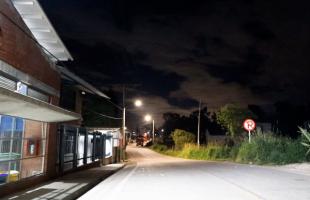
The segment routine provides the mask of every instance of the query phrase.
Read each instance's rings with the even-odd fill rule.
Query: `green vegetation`
[[[243,122],[246,118],[253,118],[255,119],[256,117],[251,111],[245,108],[242,108],[236,105],[232,104],[228,104],[221,108],[216,114],[216,119],[219,124],[228,130],[228,134],[232,137],[235,138],[243,135],[240,134],[244,133],[242,126]]]
[[[306,129],[302,129],[304,128],[299,127],[299,131],[302,135],[303,139],[304,140],[300,143],[307,148],[308,148],[308,150],[306,154],[308,155],[310,152],[310,130],[309,132],[310,128],[310,124],[308,124],[308,130]]]
[[[293,140],[288,138],[282,137],[278,137],[270,135],[265,136],[263,135],[259,135],[254,137],[251,143],[244,142],[240,145],[238,153],[235,159],[238,162],[242,162],[244,163],[251,162],[259,164],[286,164],[291,163],[302,162],[307,160],[306,152],[306,148],[301,145],[301,139]]]
[[[195,140],[195,135],[192,133],[188,132],[184,130],[178,129],[174,129],[176,130],[172,133],[172,137],[175,144],[175,148],[178,149],[182,149],[185,144],[188,143],[193,143]]]
[[[196,147],[198,146],[191,144],[187,144],[189,145],[185,145],[181,152],[179,154],[180,157],[191,159],[204,160],[220,160],[229,159],[230,155],[230,148],[224,146],[216,145],[211,145],[200,147]]]
[[[309,146],[305,146],[301,145],[303,138],[298,139],[294,140],[284,137],[280,137],[269,134],[264,135],[262,134],[258,134],[253,137],[251,144],[246,140],[238,144],[231,147],[227,145],[223,144],[208,144],[207,146],[203,146],[197,147],[194,143],[189,143],[182,146],[182,148],[170,149],[165,145],[157,144],[151,147],[154,150],[160,153],[172,156],[175,156],[189,159],[206,160],[225,160],[238,162],[243,163],[268,164],[284,164],[308,161],[310,161],[310,156],[306,155]]]

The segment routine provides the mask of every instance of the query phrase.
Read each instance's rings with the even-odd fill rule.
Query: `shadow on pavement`
[[[46,199],[57,200],[62,199],[67,200],[76,199],[85,193],[97,184],[117,171],[123,167],[123,165],[109,165],[107,166],[99,167],[73,173],[71,173],[59,178],[31,188],[18,193],[12,194],[4,198],[0,198],[1,199],[17,200],[40,199]]]

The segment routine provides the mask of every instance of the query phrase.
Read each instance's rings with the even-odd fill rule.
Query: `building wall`
[[[43,157],[31,158],[29,157],[44,155],[44,151],[43,153],[42,151],[44,147],[43,144],[45,141],[44,124],[41,122],[32,121],[28,120],[25,120],[24,137],[25,138],[23,145],[23,149],[22,154],[24,158],[29,158],[31,159],[26,159],[22,161],[21,166],[21,175],[20,173],[21,178],[25,178],[33,175],[36,173],[42,173],[42,166],[44,162],[44,158]],[[31,151],[30,146],[33,145],[32,153]]]
[[[58,91],[60,90],[60,75],[54,68],[54,64],[49,61],[47,57],[36,43],[35,41],[28,37],[25,33],[31,35],[30,32],[10,0],[0,0],[0,59],[17,69],[27,74],[33,78],[42,82],[50,86]],[[57,175],[56,163],[57,159],[57,123],[49,123],[47,126],[46,138],[47,138],[46,148],[45,155],[46,153],[44,169],[45,167],[45,176],[38,176],[27,178],[23,180],[6,184],[0,187],[0,196],[11,193],[48,179]],[[50,103],[54,105],[58,105],[60,99],[56,96],[50,96]],[[28,129],[27,134],[32,134],[31,130],[35,131],[39,128],[32,124],[28,124]],[[32,164],[39,166],[42,161],[37,161]],[[31,163],[25,163],[22,164],[26,167],[31,165]],[[21,176],[26,176],[26,172]]]
[[[13,66],[19,70],[30,75],[35,78],[45,83],[58,90],[60,89],[60,77],[57,71],[53,69],[51,64],[48,59],[44,54],[37,44],[30,38],[26,36],[25,31],[28,35],[32,35],[13,5],[10,0],[0,0],[0,59]]]
[[[56,123],[49,123],[47,129],[48,130],[47,135],[47,139],[48,143],[46,144],[45,169],[47,173],[46,175],[50,178],[53,178],[57,176],[58,174],[58,170],[56,166],[57,161],[58,157],[57,150],[57,135],[58,124]],[[59,98],[55,97],[53,97],[52,96],[51,101],[54,105],[59,105]]]
[[[70,84],[66,84],[66,80],[63,80],[62,83],[61,91],[60,96],[61,96],[59,105],[63,108],[74,112],[82,115],[83,101],[83,95],[81,94],[81,90],[74,85]],[[72,121],[69,122],[66,122],[66,124],[76,126],[81,126],[82,124],[82,119],[78,120]]]

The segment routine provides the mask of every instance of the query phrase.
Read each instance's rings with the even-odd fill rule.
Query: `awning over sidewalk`
[[[47,54],[52,61],[57,59],[62,61],[73,60],[71,55],[62,41],[46,15],[40,4],[37,0],[11,0],[16,9],[36,40],[37,40],[43,49]]]
[[[82,117],[78,114],[44,102],[33,98],[28,96],[23,95],[7,89],[0,87],[0,114],[13,116],[33,120],[45,122],[60,122],[77,120]]]

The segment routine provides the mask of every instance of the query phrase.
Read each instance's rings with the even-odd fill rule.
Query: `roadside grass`
[[[182,149],[177,149],[169,148],[162,144],[156,144],[150,147],[155,151],[167,155],[189,159],[204,160],[232,161],[242,163],[264,164],[273,165],[280,165],[292,163],[296,163],[310,161],[310,156],[306,156],[307,148],[301,145],[301,139],[292,140],[292,139],[270,135],[258,135],[253,137],[252,142],[245,141],[241,142],[241,144],[230,147],[226,146],[222,144],[210,144],[206,146],[198,146],[194,144],[185,144]]]
[[[214,145],[210,146],[210,145],[206,146],[202,146],[198,147],[197,145],[191,144],[185,144],[183,148],[181,149],[168,149],[165,145],[161,144],[156,144],[150,147],[152,149],[157,152],[162,154],[172,156],[189,159],[202,160],[231,160],[230,157],[231,148],[225,147],[226,146]]]
[[[251,143],[243,142],[240,147],[235,161],[244,163],[251,162],[258,164],[277,164],[277,165],[302,162],[309,160],[306,154],[307,149],[301,145],[301,139],[292,140],[288,138],[271,136],[260,136],[254,137]]]

